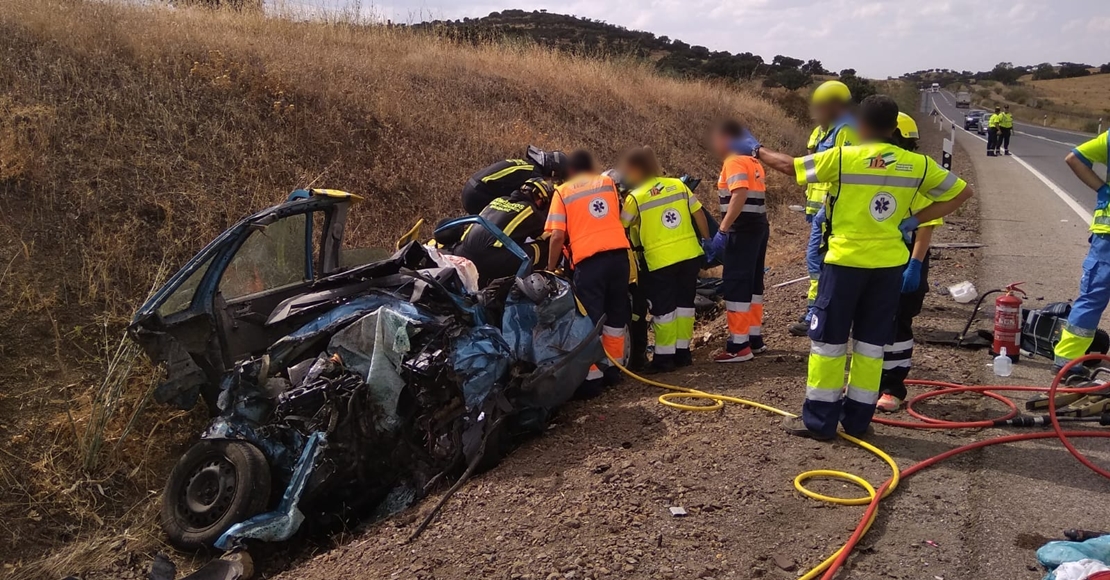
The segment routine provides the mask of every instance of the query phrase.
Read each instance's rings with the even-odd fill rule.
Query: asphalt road
[[[1089,215],[1093,210],[1095,203],[1095,193],[1078,180],[1064,162],[1065,156],[1077,145],[1095,137],[1091,135],[1015,122],[1015,132],[1011,139],[1011,152],[1046,180],[1060,189]],[[936,108],[957,125],[957,130],[962,131],[963,118],[968,109],[955,108],[955,96],[945,90],[935,94],[928,94]],[[1107,168],[1097,165],[1096,170],[1105,177]],[[985,143],[979,150],[971,153],[985,156]],[[1045,184],[1050,190],[1052,185]],[[981,139],[986,139],[970,133]]]

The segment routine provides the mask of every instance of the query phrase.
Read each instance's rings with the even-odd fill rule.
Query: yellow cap
[[[812,102],[815,104],[821,104],[837,102],[842,103],[846,103],[850,102],[852,97],[850,90],[847,85],[842,82],[834,80],[829,80],[819,85],[812,95]]]
[[[918,127],[914,119],[908,114],[900,112],[898,116],[897,127],[899,132],[903,138],[910,139],[918,139],[919,137]]]

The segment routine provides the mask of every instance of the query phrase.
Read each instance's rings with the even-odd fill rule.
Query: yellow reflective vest
[[[999,128],[1013,129],[1013,115],[1007,112],[999,113]]]
[[[1110,130],[1096,137],[1075,147],[1072,153],[1089,166],[1096,164],[1107,165],[1107,172],[1103,180],[1110,183],[1110,165],[1108,161],[1110,157]],[[1096,209],[1094,213],[1090,231],[1095,234],[1110,234],[1110,208]]]
[[[820,134],[813,148],[816,153],[836,147],[852,145],[858,141],[855,129],[850,118],[845,118],[833,125],[826,131]],[[827,183],[807,184],[807,194],[806,213],[811,216],[816,214],[825,203],[830,187]]]
[[[703,254],[692,215],[703,210],[699,201],[682,181],[676,178],[658,177],[649,180],[628,194],[623,205],[621,216],[623,224],[634,233],[633,243],[642,247],[645,261],[649,270],[654,271],[673,264],[701,256]]]
[[[838,147],[794,160],[794,166],[798,184],[829,183],[831,188],[827,202],[827,246],[826,263],[850,267],[874,269],[901,266],[909,261],[909,252],[898,226],[922,202],[916,197],[923,196],[931,203],[950,200],[964,190],[966,183],[927,156],[905,150],[889,143],[875,143],[856,146]]]

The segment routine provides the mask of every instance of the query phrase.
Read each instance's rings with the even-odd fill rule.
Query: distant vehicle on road
[[[967,91],[961,91],[956,94],[956,99],[955,106],[958,108],[969,108],[971,103],[971,94]]]
[[[939,83],[932,83],[932,84],[930,88],[930,92],[936,93],[940,91],[940,87]]]
[[[980,125],[982,121],[982,117],[985,111],[977,110],[970,111],[965,115],[964,122],[964,129],[968,131],[974,130],[978,131]]]
[[[980,117],[979,123],[976,132],[981,135],[985,135],[988,133],[990,113],[986,111],[983,111]]]

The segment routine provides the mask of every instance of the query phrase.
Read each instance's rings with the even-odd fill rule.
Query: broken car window
[[[306,215],[294,215],[253,231],[243,243],[223,274],[218,288],[226,301],[305,281],[306,277]]]
[[[164,318],[187,309],[191,304],[196,291],[207,271],[211,258],[196,270],[169,296],[165,300],[161,306],[157,310],[159,316]]]

